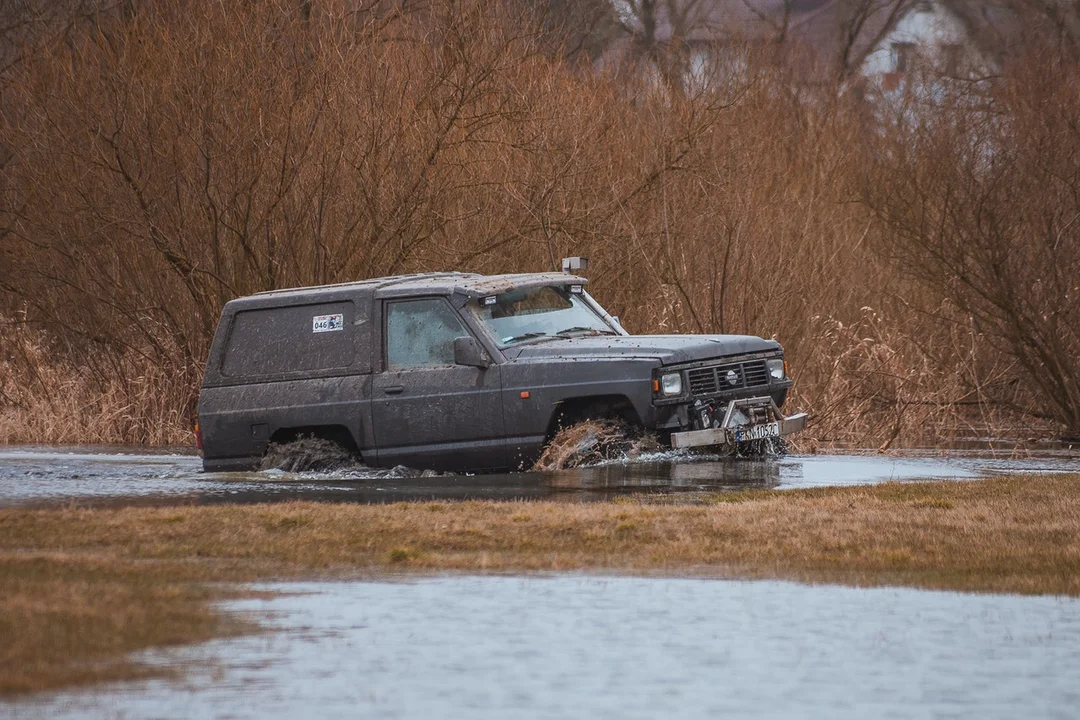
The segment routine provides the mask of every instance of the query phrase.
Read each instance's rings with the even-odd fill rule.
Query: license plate
[[[772,422],[748,427],[737,428],[734,432],[734,438],[736,442],[741,442],[781,436],[779,422]]]

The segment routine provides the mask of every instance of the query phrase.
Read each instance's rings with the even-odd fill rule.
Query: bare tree
[[[895,28],[898,22],[918,4],[914,0],[839,0],[836,4],[838,8],[836,30],[837,35],[835,69],[837,82],[842,82],[859,72],[868,53],[877,47]]]
[[[978,332],[1015,362],[1014,385],[998,389],[998,400],[1014,404],[1031,416],[1055,419],[1075,434],[1080,431],[1080,286],[1080,90],[1074,71],[1042,61],[1045,56],[1035,50],[1029,62],[1017,62],[988,98],[949,97],[918,123],[895,127],[894,143],[881,156],[876,172],[864,185],[864,198],[889,229],[883,248],[903,271],[939,292],[973,320]]]
[[[1075,0],[1010,0],[1007,6],[1015,14],[1016,22],[1022,26],[1024,34],[1028,34],[1044,43],[1050,41],[1059,56],[1067,57],[1072,62],[1080,61],[1080,3]]]
[[[706,27],[713,7],[709,0],[614,0],[617,25],[629,42],[629,55],[631,62],[656,71],[666,90],[676,96],[683,95],[686,88],[691,34]]]
[[[693,57],[695,53],[717,65],[717,60],[732,52],[755,48],[758,55],[799,71],[791,78],[798,82],[842,84],[858,73],[868,53],[880,44],[902,18],[916,6],[915,0],[836,0],[816,2],[753,0],[613,0],[619,28],[628,42],[630,60],[655,70],[664,86],[672,95],[683,95],[694,73],[701,73],[701,59]]]

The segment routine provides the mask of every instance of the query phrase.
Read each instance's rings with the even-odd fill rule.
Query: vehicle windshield
[[[494,303],[485,305],[483,298],[473,306],[473,310],[499,345],[504,347],[522,342],[561,337],[604,334],[617,334],[589,304],[580,295],[571,293],[566,288],[547,286],[510,291],[496,296]]]

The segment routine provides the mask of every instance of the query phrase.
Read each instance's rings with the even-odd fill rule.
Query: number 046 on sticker
[[[321,315],[313,317],[312,333],[339,331],[343,330],[343,314],[332,314],[330,315]]]

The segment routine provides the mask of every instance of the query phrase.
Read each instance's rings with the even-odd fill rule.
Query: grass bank
[[[249,626],[215,613],[208,601],[234,591],[206,583],[292,577],[343,577],[386,572],[491,571],[549,571],[662,572],[980,591],[1080,595],[1080,474],[1041,477],[1010,477],[971,482],[902,484],[780,492],[759,491],[717,497],[711,504],[685,506],[626,501],[593,504],[472,502],[407,503],[384,506],[302,503],[274,505],[158,508],[0,510],[0,633],[8,646],[0,658],[0,695],[148,673],[123,658],[131,650],[251,630]]]

